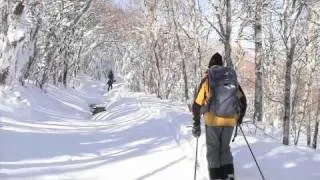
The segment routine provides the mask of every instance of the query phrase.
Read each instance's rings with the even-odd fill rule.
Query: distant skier
[[[233,131],[236,125],[241,123],[246,111],[247,104],[245,95],[237,81],[236,73],[232,68],[224,67],[222,57],[219,53],[215,53],[212,57],[209,63],[209,68],[202,80],[192,108],[193,112],[193,127],[192,132],[193,136],[197,138],[200,136],[201,132],[200,124],[201,112],[203,112],[205,123],[206,138],[207,154],[208,168],[210,180],[234,180],[234,172],[233,157],[230,150],[230,143]]]
[[[108,75],[108,80],[107,85],[108,83],[108,92],[111,88],[112,90],[112,86],[114,81],[114,75],[112,70],[111,69]]]

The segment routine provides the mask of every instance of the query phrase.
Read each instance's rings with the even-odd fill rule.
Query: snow
[[[49,85],[45,92],[41,91],[27,83],[27,88],[21,87],[13,89],[0,88],[0,119],[1,123],[0,132],[0,179],[9,180],[100,180],[113,179],[122,180],[193,179],[194,167],[195,141],[190,132],[191,114],[187,111],[187,107],[180,103],[157,99],[154,95],[147,95],[143,93],[134,93],[127,90],[120,80],[113,90],[106,92],[105,82],[94,81],[87,77],[82,77],[80,87],[75,89],[64,89]],[[286,180],[302,179],[315,180],[320,179],[319,167],[320,163],[320,152],[306,147],[298,146],[283,146],[278,139],[268,137],[261,133],[257,135],[252,134],[249,126],[244,125],[243,128],[264,175],[267,180]],[[234,157],[236,179],[256,180],[261,178],[240,130],[235,142],[231,144]],[[197,180],[208,180],[207,174],[204,129],[199,141],[198,157],[199,163]],[[89,104],[100,104],[105,106],[107,111],[92,116],[90,111]]]
[[[8,34],[7,36],[10,43],[17,42],[19,41],[25,37],[25,33],[23,29],[12,29],[14,28],[10,26],[11,29],[9,29]]]

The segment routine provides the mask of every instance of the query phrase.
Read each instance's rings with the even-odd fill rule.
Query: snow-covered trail
[[[20,87],[14,91],[4,91],[0,89],[0,180],[155,180],[159,179],[178,180],[192,180],[194,171],[195,140],[191,134],[191,130],[188,126],[191,122],[191,115],[183,104],[158,99],[154,96],[141,93],[128,92],[120,82],[111,92],[106,93],[105,83],[84,78],[79,89],[67,89],[49,86],[46,94],[31,86],[24,88]],[[252,148],[265,176],[266,180],[316,180],[320,179],[320,152],[306,147],[281,146],[281,135],[272,132],[273,139],[260,132],[254,134],[250,133],[256,131],[252,126],[242,125]],[[235,143],[231,143],[235,166],[235,173],[238,180],[257,180],[261,178],[240,131]],[[204,128],[199,141],[199,150],[198,158],[200,166],[198,170],[197,180],[208,180]],[[88,105],[93,103],[104,104],[107,110],[92,117]]]
[[[190,123],[190,116],[182,106],[176,106],[168,101],[160,101],[154,97],[136,93],[127,93],[121,84],[117,84],[114,90],[102,96],[102,91],[98,92],[104,100],[107,108],[106,112],[100,113],[91,119],[76,118],[79,113],[71,114],[54,112],[55,116],[49,120],[45,119],[38,121],[29,120],[19,121],[12,119],[2,119],[3,126],[0,139],[5,148],[1,148],[0,169],[0,179],[37,179],[41,180],[62,179],[125,179],[173,179],[190,179],[193,174],[193,165],[191,144],[183,143],[183,134],[187,134],[187,129],[183,130],[181,125]],[[46,115],[51,112],[55,108],[47,108]],[[179,117],[180,122],[172,120]],[[80,105],[77,109],[86,109]],[[72,104],[70,100],[63,102]],[[51,95],[58,93],[53,90]],[[86,84],[85,88],[93,85]],[[90,92],[93,89],[85,89]],[[181,144],[188,144],[187,147]],[[97,94],[96,100],[99,98]]]

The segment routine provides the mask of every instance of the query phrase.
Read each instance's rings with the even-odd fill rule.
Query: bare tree
[[[21,18],[25,14],[25,6],[23,2],[16,0],[3,0],[0,4],[0,50],[1,48],[0,55],[0,85],[11,84],[15,81],[19,64],[22,64],[25,59],[23,58],[18,58],[17,55],[18,51],[23,51],[23,52],[27,49],[26,45],[29,41],[27,33],[31,30],[26,26],[22,26],[23,23],[28,24],[26,21]]]
[[[174,25],[174,29],[177,45],[179,52],[181,60],[182,73],[184,82],[184,92],[185,100],[188,100],[189,98],[188,80],[186,69],[185,56],[183,51],[181,42],[180,37],[178,33],[179,27],[176,18],[177,18],[174,10],[175,3],[176,5],[175,1],[170,1],[172,2],[171,5],[172,20]]]
[[[320,111],[320,88],[318,94],[318,99],[316,115],[316,120],[314,128],[314,133],[313,137],[312,148],[316,149],[317,147],[318,134],[319,130],[319,123],[320,119],[319,121],[320,117],[319,119]]]
[[[213,0],[209,0],[210,3],[215,12],[214,12],[216,20],[217,23],[210,21],[207,17],[206,19],[207,21],[210,25],[217,33],[219,35],[220,39],[224,45],[225,55],[224,59],[226,60],[227,64],[227,66],[234,67],[231,57],[232,48],[231,45],[231,33],[232,29],[231,24],[231,15],[232,17],[231,10],[231,0],[226,0],[213,2]],[[218,28],[216,25],[214,24],[218,24]]]
[[[314,76],[315,66],[315,57],[313,51],[314,53],[314,45],[315,47],[314,39],[316,39],[315,32],[315,24],[313,23],[315,20],[316,15],[311,9],[308,13],[308,29],[306,41],[307,41],[306,52],[307,72],[307,80],[306,85],[307,83],[306,90],[307,94],[304,98],[305,103],[306,105],[304,106],[310,107],[312,106],[313,102],[312,98],[310,98],[312,94],[313,74]],[[307,144],[310,148],[311,144],[311,112],[310,108],[309,109],[308,113],[306,109],[305,108],[304,113],[304,114],[309,113],[309,117],[307,123]]]
[[[291,82],[292,76],[291,78],[292,72],[292,67],[294,59],[294,54],[297,40],[295,36],[295,30],[296,22],[302,10],[303,6],[302,1],[298,0],[284,0],[283,13],[283,18],[281,22],[282,29],[281,36],[285,47],[286,53],[286,68],[285,73],[284,108],[283,131],[283,144],[288,145],[289,143],[290,124],[291,116],[291,90],[292,80]]]
[[[255,54],[255,72],[256,76],[255,85],[255,93],[254,106],[254,110],[253,121],[262,121],[263,115],[263,76],[262,78],[263,72],[262,64],[263,60],[262,37],[262,20],[263,6],[265,1],[263,0],[257,0],[259,1],[255,1],[255,21],[254,26]]]

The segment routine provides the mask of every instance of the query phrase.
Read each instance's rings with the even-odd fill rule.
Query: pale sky
[[[113,2],[121,7],[125,7],[130,1],[131,0],[112,0]]]

